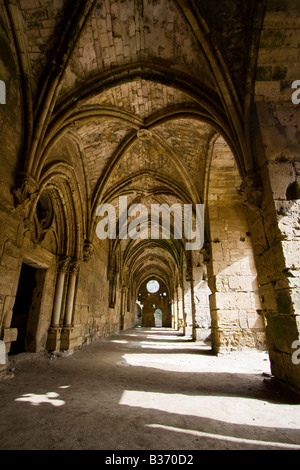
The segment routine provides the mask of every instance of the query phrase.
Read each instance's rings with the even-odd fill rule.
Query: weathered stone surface
[[[5,328],[2,333],[2,339],[4,343],[9,343],[17,340],[18,332],[17,328]]]
[[[139,313],[146,323],[154,304],[162,307],[163,326],[173,326],[194,339],[211,337],[213,350],[221,352],[248,347],[269,348],[273,369],[278,377],[295,386],[299,386],[299,371],[289,363],[292,341],[299,338],[300,254],[299,200],[300,196],[300,107],[292,103],[292,82],[300,79],[299,30],[299,7],[293,2],[270,1],[262,9],[262,2],[215,0],[208,2],[187,2],[167,0],[80,2],[22,0],[0,4],[0,78],[7,86],[7,105],[0,105],[0,326],[9,346],[18,341],[11,333],[21,289],[26,280],[19,281],[22,265],[34,269],[34,282],[22,324],[25,338],[22,348],[30,352],[72,350],[135,325]],[[119,222],[119,197],[127,198],[128,206],[139,204],[139,210],[147,213],[142,222],[151,221],[149,212],[153,204],[204,205],[204,245],[191,254],[174,218],[170,219],[171,236],[152,239],[146,226],[134,239],[124,237],[117,225],[114,240],[99,240],[96,232],[99,204],[110,203]],[[157,298],[150,306],[148,297],[137,306],[138,294],[149,279],[158,279],[166,291],[165,301]],[[132,212],[127,221],[135,222]]]

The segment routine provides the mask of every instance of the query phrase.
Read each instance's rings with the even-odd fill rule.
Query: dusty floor
[[[270,372],[267,352],[242,352],[217,357],[211,354],[209,345],[189,342],[170,329],[143,329],[139,328],[90,345],[69,356],[52,359],[42,356],[22,355],[10,366],[15,368],[12,377],[0,380],[0,450],[91,450],[173,450],[224,449],[300,449],[300,402],[291,395],[287,395],[267,377]]]

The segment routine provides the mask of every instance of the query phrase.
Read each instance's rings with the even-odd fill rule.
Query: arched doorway
[[[155,327],[162,327],[162,311],[160,309],[156,309],[154,313],[155,325]]]
[[[171,327],[171,304],[168,291],[164,283],[155,279],[149,279],[143,282],[138,292],[138,300],[137,300],[142,307],[142,327]]]

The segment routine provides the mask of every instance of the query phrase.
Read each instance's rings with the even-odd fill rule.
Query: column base
[[[185,337],[190,339],[193,340],[195,339],[195,328],[191,326],[186,326],[185,329]]]
[[[62,351],[73,350],[73,349],[82,345],[82,337],[78,334],[78,330],[76,327],[72,326],[64,326],[62,330],[61,337],[61,341],[60,348]]]
[[[54,352],[54,353],[59,351],[61,347],[61,336],[62,328],[60,327],[51,327],[49,330],[48,335],[46,349],[49,351]]]

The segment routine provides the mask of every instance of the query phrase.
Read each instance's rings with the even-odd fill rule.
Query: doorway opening
[[[142,283],[138,291],[138,296],[136,301],[137,307],[136,315],[139,317],[139,325],[143,327],[171,327],[171,300],[170,300],[167,287],[163,281],[154,279],[148,279]]]
[[[18,287],[12,317],[11,328],[16,328],[18,331],[17,340],[11,343],[9,355],[16,355],[25,352],[35,352],[35,346],[38,320],[45,275],[45,269],[38,269],[29,265],[30,264],[23,263],[21,269]]]
[[[156,309],[155,313],[154,314],[155,323],[155,327],[162,327],[162,311],[160,309]]]

